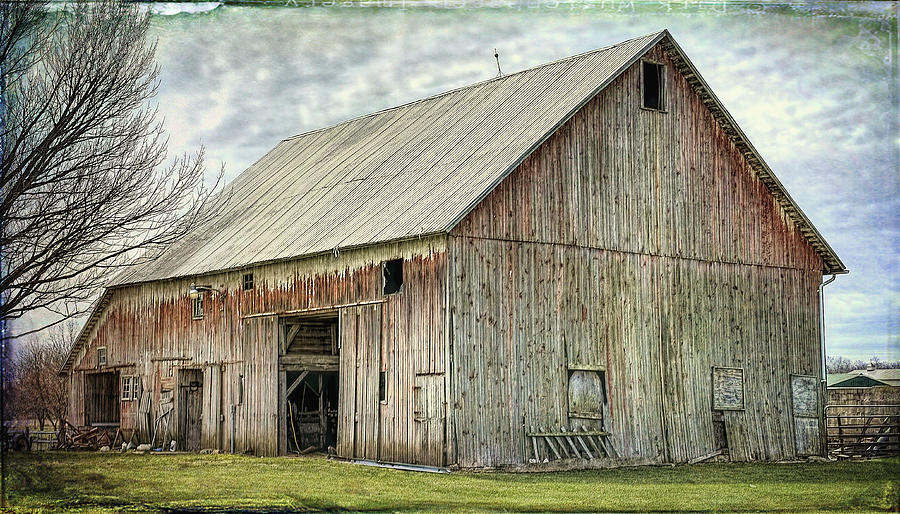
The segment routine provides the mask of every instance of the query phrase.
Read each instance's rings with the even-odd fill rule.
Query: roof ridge
[[[511,77],[568,61],[586,57],[599,52],[605,51],[645,38],[651,38],[667,32],[667,28],[656,32],[646,34],[603,47],[590,50],[533,66],[519,71],[487,79],[448,90],[425,97],[351,118],[326,126],[304,132],[285,138],[282,142],[293,140],[305,136],[332,129],[342,125],[398,109],[439,98],[459,91],[476,87],[495,81],[504,80]]]

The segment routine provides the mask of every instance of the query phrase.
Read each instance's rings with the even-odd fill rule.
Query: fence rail
[[[877,404],[861,405],[829,405],[825,407],[826,438],[829,455],[838,457],[870,457],[900,455],[900,404]]]

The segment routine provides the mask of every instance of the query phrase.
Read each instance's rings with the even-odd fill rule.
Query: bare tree
[[[80,313],[115,269],[152,258],[211,214],[206,207],[212,190],[204,187],[203,150],[178,158],[165,167],[167,140],[152,100],[157,90],[159,69],[154,59],[155,43],[148,41],[149,13],[132,4],[112,0],[80,1],[50,13],[47,1],[0,1],[0,105],[2,154],[0,168],[0,320],[15,319],[32,310],[46,308],[59,315],[59,321]]]
[[[35,335],[28,339],[22,347],[17,359],[14,375],[17,392],[14,405],[14,412],[18,418],[32,420],[38,423],[40,430],[44,429],[48,421],[55,430],[60,428],[62,420],[66,418],[68,407],[68,386],[65,378],[60,376],[58,372],[73,345],[78,332],[78,326],[73,320],[67,322],[53,327],[39,335]]]

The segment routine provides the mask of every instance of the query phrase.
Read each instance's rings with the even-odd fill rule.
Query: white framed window
[[[104,345],[103,347],[97,347],[97,366],[103,366],[107,365],[107,349]]]
[[[130,401],[139,399],[139,383],[140,385],[139,377],[135,376],[122,376],[121,401]]]

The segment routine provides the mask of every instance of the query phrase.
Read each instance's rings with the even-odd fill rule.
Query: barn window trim
[[[666,102],[667,80],[667,76],[665,63],[642,58],[640,70],[641,80],[640,95],[641,109],[664,113],[668,112]],[[648,105],[649,98],[648,82],[653,75],[647,75],[651,69],[655,74],[655,81],[657,92],[655,100],[656,106]]]
[[[252,272],[243,274],[242,279],[242,288],[244,291],[253,290],[255,286],[254,279],[254,274]]]
[[[200,292],[191,301],[191,314],[193,320],[200,320],[204,318],[204,293]]]
[[[402,292],[404,280],[404,259],[401,258],[384,261],[382,264],[382,291],[384,295],[396,294]]]
[[[139,377],[134,375],[126,375],[122,377],[121,401],[131,401],[138,400]]]
[[[101,346],[97,348],[97,363],[98,367],[108,365],[108,355],[106,346]]]

